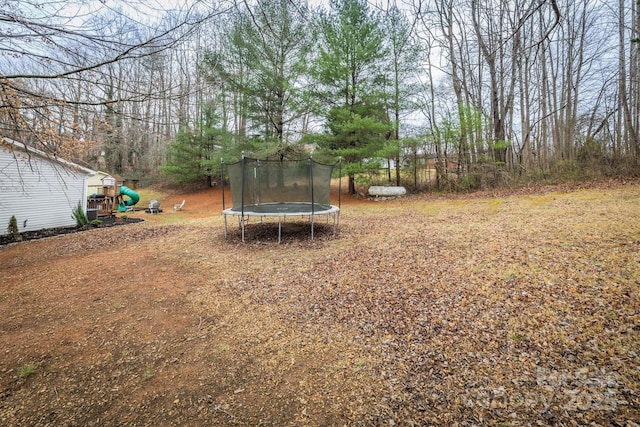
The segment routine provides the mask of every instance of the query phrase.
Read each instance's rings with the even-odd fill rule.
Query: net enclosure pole
[[[225,202],[224,187],[225,189],[224,182],[224,162],[223,158],[220,159],[221,165],[221,180],[222,200],[222,206],[224,212],[225,206]]]
[[[309,170],[311,190],[311,240],[314,240],[314,222],[315,204],[314,192],[313,169],[313,159],[311,155],[309,158]]]
[[[224,189],[225,191],[224,182],[224,162],[223,158],[220,159],[221,163],[221,180],[222,202],[222,206],[224,221],[224,236],[226,240],[228,234],[227,231],[227,215],[224,213],[225,209],[225,200]]]
[[[245,156],[243,151],[242,155],[241,162],[241,221],[240,219],[241,224],[242,242],[245,243],[245,239],[244,208],[245,184]]]
[[[339,226],[341,207],[341,198],[342,178],[342,158],[340,157],[338,162],[339,170],[339,181],[338,202],[338,210],[337,214],[338,218],[338,224]],[[335,235],[335,216],[334,218],[334,237]]]
[[[341,193],[342,173],[342,158],[339,158],[339,183],[338,202],[338,206],[340,209],[341,205]]]

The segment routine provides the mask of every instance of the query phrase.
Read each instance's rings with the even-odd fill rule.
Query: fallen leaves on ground
[[[246,244],[241,243],[239,231],[230,225],[228,239],[223,238],[222,220],[218,215],[180,225],[134,225],[130,236],[120,242],[114,229],[0,248],[3,289],[0,297],[2,342],[0,420],[3,424],[136,425],[180,424],[259,425],[634,425],[640,422],[640,300],[640,185],[631,184],[598,188],[450,199],[419,197],[344,205],[336,238],[331,224],[317,224],[315,239],[310,241],[308,223],[285,225],[282,244],[277,244],[277,222],[248,224]],[[21,379],[19,368],[33,363],[36,373]],[[56,255],[52,247],[65,248]]]

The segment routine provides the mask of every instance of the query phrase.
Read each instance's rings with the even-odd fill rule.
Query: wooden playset
[[[137,193],[129,188],[123,185],[123,180],[108,175],[102,179],[103,185],[100,191],[89,196],[87,200],[87,210],[97,211],[97,216],[112,216],[117,212],[125,212],[134,210],[134,205],[139,201],[139,197]],[[124,199],[125,195],[129,199]]]

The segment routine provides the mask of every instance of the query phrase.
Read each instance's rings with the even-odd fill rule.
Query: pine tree
[[[317,94],[326,108],[327,125],[330,133],[319,140],[320,147],[344,159],[345,169],[349,177],[349,194],[355,194],[355,175],[365,168],[363,160],[374,155],[380,149],[385,138],[389,137],[390,124],[384,106],[382,61],[386,54],[382,29],[379,16],[371,12],[366,1],[358,0],[333,0],[331,4],[331,12],[321,14],[320,22],[321,42],[318,58],[314,65],[314,75],[322,87]]]
[[[206,182],[208,186],[212,186],[220,169],[220,158],[229,156],[233,139],[231,133],[218,126],[219,122],[212,109],[208,109],[202,125],[194,129],[188,128],[182,130],[176,135],[176,139],[169,144],[167,151],[167,163],[161,167],[161,172],[175,183],[186,184]]]

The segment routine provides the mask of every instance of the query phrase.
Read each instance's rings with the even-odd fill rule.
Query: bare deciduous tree
[[[166,52],[182,43],[204,19],[191,8],[173,12],[174,21],[165,20],[158,2],[128,4],[128,11],[109,9],[104,3],[80,1],[54,1],[43,3],[32,1],[10,1],[0,12],[0,125],[2,134],[37,146],[50,154],[81,158],[92,138],[102,138],[106,133],[118,138],[124,134],[124,117],[140,117],[132,106],[152,98],[158,99],[166,95],[157,92],[151,93],[134,80],[136,65],[143,60]],[[139,17],[146,13],[156,14],[155,22],[144,23]]]

